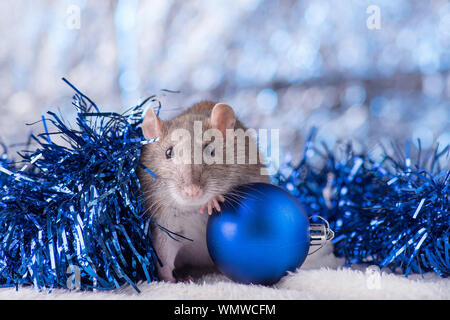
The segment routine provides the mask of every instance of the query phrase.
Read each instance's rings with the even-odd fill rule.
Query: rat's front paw
[[[225,199],[222,195],[218,195],[214,197],[201,207],[200,212],[203,213],[207,210],[208,214],[211,215],[213,211],[213,208],[220,212],[221,210],[221,208],[219,202],[223,202],[222,203],[226,200]]]

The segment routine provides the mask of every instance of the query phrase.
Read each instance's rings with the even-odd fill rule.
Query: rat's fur
[[[156,180],[141,169],[138,172],[145,198],[146,208],[149,214],[155,216],[158,224],[171,231],[193,240],[193,241],[181,239],[177,242],[158,228],[152,229],[155,249],[164,266],[158,268],[160,279],[173,282],[177,280],[175,275],[181,275],[180,270],[192,267],[190,274],[203,268],[210,268],[214,266],[209,255],[206,244],[206,226],[209,214],[200,213],[200,208],[211,198],[228,193],[233,187],[242,184],[257,182],[269,182],[269,177],[260,174],[260,170],[263,166],[260,161],[256,164],[181,164],[166,158],[166,150],[173,145],[170,134],[176,129],[183,128],[187,130],[193,135],[193,127],[194,121],[202,121],[203,130],[211,128],[211,112],[215,106],[214,102],[204,101],[194,105],[176,117],[168,121],[161,123],[160,141],[144,146],[140,161],[157,175]],[[202,196],[197,199],[184,199],[181,195],[181,188],[189,184],[197,184],[204,190]],[[237,119],[233,128],[246,130]],[[249,150],[249,143],[256,143],[250,139],[246,139],[246,150]],[[235,161],[237,149],[235,140]]]

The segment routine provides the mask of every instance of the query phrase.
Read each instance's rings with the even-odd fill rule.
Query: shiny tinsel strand
[[[435,149],[424,154],[420,149],[412,158],[410,143],[405,144],[404,152],[394,144],[392,153],[385,151],[381,161],[376,161],[367,153],[358,154],[353,151],[350,144],[345,145],[341,152],[331,151],[325,147],[318,149],[312,141],[313,133],[306,145],[305,156],[299,165],[287,164],[275,177],[276,181],[295,195],[305,206],[311,215],[318,214],[328,219],[336,235],[333,241],[335,255],[346,258],[347,264],[366,263],[390,268],[407,276],[412,272],[419,273],[433,271],[444,277],[450,275],[450,208],[449,204],[450,192],[450,171],[448,167],[448,146],[440,152]],[[444,169],[439,166],[444,163]]]
[[[77,287],[81,289],[115,289],[126,283],[138,290],[136,283],[143,280],[150,282],[156,278],[155,265],[157,260],[148,231],[150,219],[144,212],[141,190],[136,171],[139,161],[141,145],[153,142],[143,140],[141,129],[137,126],[141,123],[143,105],[147,100],[123,114],[102,111],[87,97],[65,80],[75,91],[73,103],[77,110],[75,130],[55,113],[49,112],[47,118],[42,118],[45,132],[31,137],[38,145],[36,151],[22,153],[23,163],[14,166],[4,150],[0,160],[0,286],[34,285],[36,289],[67,288]],[[56,143],[63,139],[63,144]]]

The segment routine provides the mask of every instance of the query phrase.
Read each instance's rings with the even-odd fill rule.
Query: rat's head
[[[146,145],[143,154],[143,163],[158,176],[155,181],[159,190],[153,190],[163,197],[161,193],[164,189],[164,197],[174,201],[180,207],[201,206],[214,196],[227,192],[232,182],[230,167],[225,164],[225,130],[234,128],[236,118],[232,108],[225,104],[215,104],[209,117],[202,113],[188,112],[169,121],[163,121],[150,109],[146,114],[142,126],[144,136],[148,139],[159,137],[159,141]],[[221,164],[210,159],[217,159],[222,158]]]

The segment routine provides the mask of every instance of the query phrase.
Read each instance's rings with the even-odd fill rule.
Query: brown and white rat
[[[226,104],[203,101],[194,105],[176,117],[168,121],[162,121],[151,109],[147,111],[142,126],[144,136],[148,139],[159,137],[159,141],[144,146],[141,155],[141,163],[156,174],[156,179],[141,169],[138,173],[146,203],[146,210],[155,217],[158,224],[166,229],[194,241],[181,238],[177,241],[168,236],[166,232],[157,227],[152,227],[153,243],[156,251],[162,263],[158,268],[158,273],[161,280],[172,282],[188,279],[198,276],[198,270],[214,270],[214,265],[209,255],[206,243],[206,228],[208,217],[215,209],[220,212],[220,203],[224,201],[224,197],[232,188],[242,184],[257,182],[269,182],[269,176],[261,174],[262,160],[253,165],[247,161],[243,164],[237,164],[237,139],[234,138],[235,161],[231,165],[225,162],[226,129],[241,129],[246,130],[236,118],[233,109]],[[203,152],[212,142],[205,139],[187,139],[183,142],[174,144],[172,134],[175,130],[184,129],[194,138],[194,125],[201,123],[203,131],[210,129],[218,129],[224,138],[223,148],[224,164],[207,164],[203,162],[199,164],[176,161],[176,157],[180,154],[179,149],[185,147],[200,148]],[[257,143],[250,137],[245,143],[248,151],[250,144]],[[208,150],[213,153],[217,150]]]

